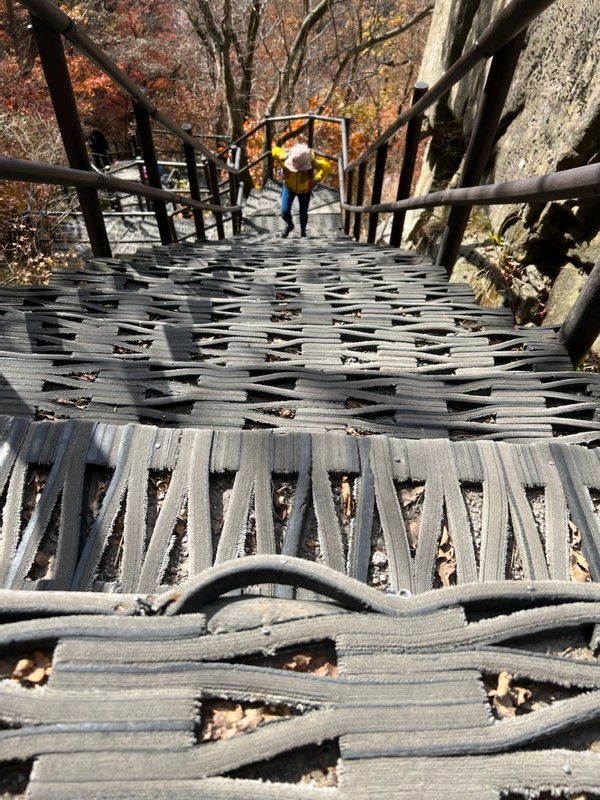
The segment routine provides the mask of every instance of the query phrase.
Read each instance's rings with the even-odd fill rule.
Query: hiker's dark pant
[[[308,220],[308,211],[311,197],[311,193],[307,192],[298,194],[294,192],[284,184],[282,191],[281,202],[281,216],[290,228],[293,224],[292,217],[292,206],[294,198],[298,197],[300,223],[301,233],[305,233]]]

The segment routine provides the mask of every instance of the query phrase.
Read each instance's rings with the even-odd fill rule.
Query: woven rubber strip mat
[[[522,442],[553,438],[592,446],[600,439],[600,376],[574,371],[552,328],[515,329],[509,310],[476,307],[470,286],[448,283],[444,270],[416,255],[383,248],[369,248],[344,241],[287,243],[248,239],[243,242],[171,246],[142,252],[130,260],[92,259],[84,269],[59,271],[47,287],[0,288],[0,412],[38,419],[86,419],[208,429],[286,429],[298,431],[337,430],[353,435],[376,434],[409,438],[483,439]]]
[[[467,790],[477,798],[532,797],[551,788],[553,798],[600,792],[600,753],[589,748],[600,714],[600,666],[590,651],[599,644],[600,589],[552,583],[474,585],[412,597],[384,595],[323,567],[295,559],[270,556],[237,560],[209,570],[185,589],[155,598],[124,596],[119,603],[91,595],[13,593],[0,616],[1,649],[26,662],[31,650],[47,665],[44,687],[27,689],[27,674],[18,685],[0,685],[5,730],[0,730],[1,757],[21,764],[14,777],[32,800],[96,798],[309,798],[462,798]],[[219,598],[223,593],[263,582],[291,583],[332,599],[317,603],[251,596]],[[498,688],[506,674],[522,692],[545,700],[522,705],[521,714],[498,718]],[[572,648],[570,658],[555,654],[557,637]]]
[[[0,489],[4,501],[0,542],[0,585],[6,589],[139,592],[152,593],[186,581],[212,565],[247,555],[287,555],[319,562],[381,590],[422,592],[438,586],[507,579],[570,581],[576,559],[585,560],[588,580],[600,581],[600,451],[554,441],[525,445],[470,441],[422,440],[263,431],[232,432],[111,425],[71,420],[31,423],[23,418],[1,418]],[[446,558],[448,575],[440,567],[440,557]]]
[[[1,619],[0,790],[30,797],[452,797],[471,789],[476,797],[595,799],[598,787],[598,589],[570,579],[600,580],[600,501],[598,376],[574,372],[552,329],[516,329],[507,309],[478,309],[469,288],[448,283],[444,271],[416,255],[339,241],[275,241],[258,236],[232,242],[158,247],[126,260],[92,259],[84,269],[57,273],[48,287],[0,288],[0,489],[3,498],[0,549]],[[258,234],[269,215],[268,202],[255,210]],[[216,601],[229,588],[237,596]]]

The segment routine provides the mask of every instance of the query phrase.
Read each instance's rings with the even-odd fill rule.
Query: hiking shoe
[[[286,229],[282,232],[281,237],[286,239],[288,235],[294,230],[295,226],[293,223],[288,225],[287,225]]]

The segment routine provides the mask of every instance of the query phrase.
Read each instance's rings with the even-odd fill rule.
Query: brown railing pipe
[[[497,205],[509,203],[526,203],[530,201],[547,202],[545,201],[590,197],[600,197],[600,164],[592,164],[542,176],[517,180],[504,183],[442,190],[391,203],[380,204],[376,206],[364,205],[348,205],[344,203],[343,207],[357,214],[377,212],[382,213],[394,212],[399,209],[411,209],[444,206],[485,204],[490,205]]]
[[[308,145],[311,150],[314,146],[314,137],[315,119],[313,115],[309,115],[308,122]]]
[[[491,63],[467,150],[459,181],[458,188],[476,185],[480,183],[494,143],[499,122],[524,42],[526,30],[523,30],[494,56]],[[449,275],[452,273],[469,219],[472,206],[452,207],[438,251],[436,261],[436,265],[444,265]]]
[[[69,164],[73,169],[92,171],[90,162],[81,126],[68,68],[60,35],[42,21],[31,15],[32,28],[38,47],[40,58]],[[92,188],[78,188],[77,193],[93,255],[111,257],[111,249],[97,191]]]
[[[401,200],[409,197],[412,185],[421,131],[423,114],[411,119],[407,126],[406,136],[405,140],[403,161],[397,189],[396,200]],[[400,246],[406,213],[405,211],[399,211],[394,214],[390,236],[390,245],[397,247]],[[417,82],[413,90],[412,101],[413,107],[427,91],[428,84],[424,82]]]
[[[388,150],[388,145],[384,144],[377,150],[375,169],[373,179],[372,195],[371,200],[372,205],[378,204],[381,200],[383,183]],[[378,213],[374,213],[369,216],[367,242],[371,244],[375,243],[378,220]]]
[[[346,201],[348,205],[352,202],[352,196],[354,185],[354,181],[355,171],[348,173],[346,181]],[[344,210],[344,232],[348,237],[350,234],[352,213],[348,210]],[[340,161],[341,178],[340,183],[341,188],[343,185],[343,162]]]
[[[55,31],[65,37],[91,61],[112,79],[114,83],[129,95],[158,123],[162,125],[179,138],[201,152],[209,160],[217,160],[215,156],[198,142],[184,133],[179,125],[161,113],[157,108],[146,96],[144,89],[134,82],[84,31],[78,28],[76,22],[53,3],[48,0],[18,0],[21,4],[29,10],[32,15],[44,22]]]
[[[356,205],[360,206],[363,202],[366,178],[367,164],[364,163],[359,166],[358,173],[357,188]],[[360,211],[355,213],[354,222],[353,237],[356,241],[360,241],[361,231],[361,215]]]
[[[162,188],[160,173],[153,140],[149,113],[134,100],[133,106],[140,145],[142,150],[148,183],[155,188]],[[173,224],[168,214],[165,201],[161,199],[154,199],[152,203],[162,244],[169,244],[176,240]]]
[[[213,161],[210,161],[207,165],[208,169],[209,183],[213,204],[217,206],[221,206],[218,169]],[[225,235],[222,211],[214,212],[214,215],[219,239],[223,239]]]
[[[557,0],[512,0],[486,29],[482,33],[478,39],[444,74],[426,93],[421,100],[397,118],[371,145],[361,156],[349,165],[347,169],[357,167],[371,158],[381,144],[388,141],[401,126],[409,122],[413,117],[421,115],[435,102],[446,93],[480,61],[493,55],[525,28],[548,7]]]
[[[132,181],[116,178],[111,175],[59,166],[33,162],[21,159],[16,159],[0,156],[0,179],[81,188],[90,188],[121,192],[146,197],[152,200],[158,199],[168,202],[176,202],[184,207],[197,208],[213,212],[223,212],[224,208],[205,202],[199,202],[169,190],[157,188]],[[228,207],[228,211],[241,211],[241,205],[232,209]]]
[[[269,116],[265,114],[265,125],[264,152],[267,156],[267,178],[270,180],[274,180],[273,159],[271,151],[273,144],[273,124]]]
[[[596,339],[600,334],[600,315],[598,311],[600,304],[600,259],[594,267],[560,329],[558,335],[559,341],[564,344],[575,366],[579,365],[585,357]]]
[[[183,142],[183,147],[191,198],[199,201],[201,196],[198,175],[198,171],[194,148],[185,142]],[[203,213],[200,209],[193,209],[193,216],[197,238],[203,240],[206,238]],[[186,122],[182,127],[188,135],[192,136],[192,125]]]

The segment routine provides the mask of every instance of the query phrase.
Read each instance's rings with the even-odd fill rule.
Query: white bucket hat
[[[296,144],[290,151],[288,157],[284,163],[285,167],[292,172],[305,171],[312,169],[312,152],[308,146],[304,144]]]

